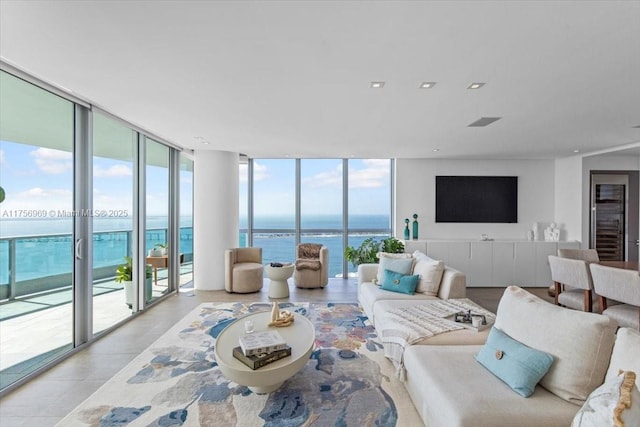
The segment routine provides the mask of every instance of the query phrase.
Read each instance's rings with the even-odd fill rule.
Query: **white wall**
[[[402,238],[405,218],[411,218],[414,213],[418,214],[420,240],[427,238],[457,239],[480,238],[480,234],[488,234],[490,238],[501,239],[526,239],[526,235],[534,222],[540,222],[543,228],[555,220],[555,162],[551,160],[449,160],[427,159],[396,159],[395,225],[396,237]],[[435,175],[473,175],[518,176],[518,224],[485,224],[435,223]]]
[[[194,180],[194,285],[197,290],[219,290],[224,289],[224,252],[227,248],[238,247],[239,213],[239,153],[207,150],[195,151]]]
[[[582,157],[578,156],[555,160],[555,218],[562,229],[566,231],[561,238],[567,240],[576,240],[585,242],[582,238],[583,218],[582,189],[584,184],[582,173],[583,164]]]

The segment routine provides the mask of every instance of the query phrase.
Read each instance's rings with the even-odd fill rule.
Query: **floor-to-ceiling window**
[[[146,165],[145,174],[146,196],[146,224],[145,242],[146,262],[152,269],[152,275],[145,290],[145,301],[149,302],[158,297],[170,291],[170,263],[168,257],[169,229],[169,148],[165,145],[150,138],[146,138]]]
[[[93,332],[97,333],[110,327],[131,315],[135,302],[135,277],[114,276],[118,267],[132,262],[134,211],[134,168],[137,133],[119,122],[95,111],[93,118],[93,207],[95,214],[93,218]]]
[[[343,242],[343,163],[342,159],[300,159],[300,241],[306,243],[317,243],[325,245],[329,250],[329,277],[342,276]]]
[[[193,159],[181,153],[180,160],[180,168],[179,179],[180,183],[179,226],[179,250],[180,286],[192,281],[193,265],[193,191],[194,163]]]
[[[245,247],[249,246],[248,235],[249,223],[248,225],[249,214],[248,216],[249,208],[249,172],[248,161],[245,156],[241,156],[239,166],[239,243],[239,247]]]
[[[349,159],[348,166],[348,246],[357,247],[367,238],[374,238],[377,242],[390,236],[392,220],[392,201],[391,170],[392,164],[389,159]],[[357,269],[349,263],[347,267],[350,274],[354,274]]]
[[[292,159],[265,159],[252,161],[253,175],[253,246],[263,248],[263,263],[289,261],[293,259],[295,250],[296,190],[296,161]]]
[[[392,213],[392,161],[387,159],[254,159],[248,162],[248,172],[240,165],[240,234],[247,233],[246,243],[252,241],[252,246],[263,248],[263,262],[290,261],[294,259],[296,242],[314,242],[323,244],[329,248],[330,263],[329,267],[330,277],[343,277],[356,269],[344,262],[344,252],[346,245],[358,246],[364,239],[372,237],[379,241],[391,235]],[[249,177],[247,186],[243,184],[243,176]],[[246,215],[243,210],[243,203],[247,203]]]
[[[130,317],[132,312],[144,309],[145,303],[176,289],[176,283],[167,254],[176,253],[189,269],[192,256],[192,215],[193,161],[185,158],[180,163],[177,149],[146,137],[142,131],[72,96],[38,81],[19,71],[4,72],[0,73],[0,184],[4,197],[0,201],[0,393],[70,352],[73,348],[86,343]],[[118,274],[119,267],[126,266],[129,258],[133,272]],[[124,276],[133,282],[132,296],[127,295],[125,281]],[[181,194],[182,211],[178,211],[177,193]],[[159,256],[146,255],[151,249],[158,249]],[[146,281],[136,280],[136,270]],[[184,226],[179,230],[179,215]]]
[[[73,347],[73,312],[71,303],[73,296],[73,187],[74,107],[73,103],[2,71],[0,75],[0,186],[5,190],[5,199],[0,205],[0,387],[4,388],[66,352]],[[47,317],[41,315],[45,309],[50,313]]]

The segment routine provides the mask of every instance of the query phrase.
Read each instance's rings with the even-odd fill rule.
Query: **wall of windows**
[[[68,98],[54,88],[43,88],[30,83],[31,78],[16,70],[9,74],[2,63],[0,82],[0,184],[7,195],[0,205],[0,393],[68,354],[72,349],[94,340],[99,334],[116,327],[136,312],[145,309],[148,303],[176,290],[177,280],[171,274],[180,263],[168,254],[181,254],[180,261],[193,259],[192,245],[182,245],[177,202],[180,161],[177,149],[146,136],[143,132],[79,100]],[[192,174],[194,162],[184,161],[186,174]],[[191,223],[186,219],[184,235],[192,235]],[[151,254],[150,249],[167,247],[167,253]],[[190,205],[184,215],[193,217]]]
[[[392,160],[386,159],[251,159],[246,166],[240,165],[240,245],[263,247],[263,262],[292,261],[295,257],[295,245],[300,242],[322,243],[329,248],[330,258],[329,277],[344,277],[355,272],[355,268],[345,262],[343,254],[347,245],[358,245],[366,238],[373,237],[379,240],[391,236],[393,223],[391,206],[392,196]]]

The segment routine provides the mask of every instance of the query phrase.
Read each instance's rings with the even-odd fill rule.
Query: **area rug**
[[[423,425],[402,383],[394,377],[394,365],[384,357],[383,348],[375,330],[356,303],[281,303],[281,308],[304,315],[316,326],[316,347],[304,369],[287,381],[277,391],[262,395],[255,394],[246,387],[227,380],[218,369],[214,356],[215,340],[222,329],[236,319],[252,312],[270,310],[269,303],[232,303],[216,304],[203,304],[186,316],[85,401],[59,422],[59,426],[239,426],[419,426]]]

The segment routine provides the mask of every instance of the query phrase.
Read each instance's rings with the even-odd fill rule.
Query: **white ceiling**
[[[99,106],[178,145],[189,148],[237,151],[253,157],[406,157],[502,159],[523,158],[553,158],[606,149],[640,146],[640,97],[640,1],[470,1],[380,1],[376,2],[300,1],[21,1],[1,0],[0,5],[0,55],[2,59],[46,81],[65,88]],[[486,128],[466,127],[480,117],[503,117]],[[422,81],[438,82],[432,90],[417,89]],[[370,81],[386,81],[384,89],[369,89]],[[471,82],[487,82],[479,91],[466,89]],[[204,146],[198,136],[211,143]]]

